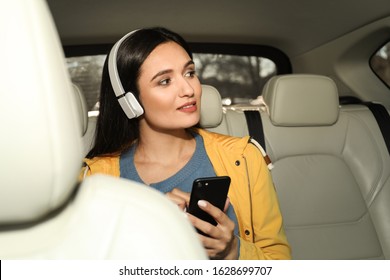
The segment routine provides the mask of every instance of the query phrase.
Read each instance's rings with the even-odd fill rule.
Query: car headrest
[[[41,218],[62,205],[68,198],[75,188],[83,157],[80,133],[81,129],[75,100],[61,44],[47,5],[46,1],[10,1],[1,1],[0,9],[2,21],[8,24],[0,24],[0,32],[5,39],[0,45],[0,53],[5,54],[0,71],[0,125],[2,132],[0,147],[3,162],[0,175],[0,225],[31,222]]]
[[[81,136],[83,136],[86,134],[88,126],[88,108],[87,104],[86,99],[80,87],[81,86],[75,85],[77,84],[72,83],[73,91],[76,101],[78,114],[79,118],[79,122],[81,125]]]
[[[201,111],[200,116],[200,126],[203,128],[210,128],[218,126],[222,122],[223,112],[222,103],[220,94],[217,89],[209,85],[202,85]]]
[[[326,126],[334,124],[338,118],[339,110],[338,93],[336,85],[333,80],[325,76],[302,74],[292,74],[288,75],[282,75],[271,78],[266,84],[262,93],[265,103],[268,105],[271,122],[276,126]]]

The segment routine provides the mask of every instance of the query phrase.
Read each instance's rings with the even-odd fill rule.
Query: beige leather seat
[[[281,208],[284,217],[285,227],[292,250],[294,259],[375,259],[390,258],[390,158],[376,121],[366,106],[346,106],[340,109],[338,102],[338,93],[335,83],[327,77],[312,75],[287,75],[272,78],[265,87],[263,93],[264,100],[269,107],[269,114],[262,113],[263,124],[265,133],[267,150],[275,166],[272,173],[280,200]]]
[[[206,255],[193,228],[178,208],[161,194],[143,185],[107,176],[91,176],[80,184],[78,178],[83,156],[82,136],[84,132],[81,102],[73,90],[68,75],[59,39],[45,1],[2,0],[0,4],[0,16],[2,23],[0,29],[4,39],[0,45],[0,52],[6,55],[0,68],[0,125],[2,132],[0,147],[3,162],[0,175],[0,259],[206,259]]]
[[[82,132],[81,130],[82,135],[83,149],[83,154],[86,155],[92,147],[95,132],[96,124],[96,117],[88,117],[88,110],[86,98],[80,86],[72,82],[73,91],[76,100],[77,106],[78,111],[79,121],[82,125]]]
[[[249,135],[244,110],[261,110],[267,152],[274,164],[272,174],[280,201],[287,236],[292,248],[293,259],[390,259],[390,159],[382,136],[375,119],[367,107],[362,105],[349,105],[339,106],[337,89],[333,81],[326,77],[314,75],[288,75],[272,78],[264,88],[263,97],[268,106],[269,113],[255,106],[224,108],[217,106],[212,110],[202,113],[204,119],[223,112],[221,121],[208,124],[207,129],[221,133],[236,136]]]

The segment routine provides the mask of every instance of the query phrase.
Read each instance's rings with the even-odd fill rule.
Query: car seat
[[[59,38],[45,1],[0,0],[0,28],[3,39],[0,50],[4,57],[0,73],[0,125],[2,132],[0,145],[2,160],[0,179],[0,259],[180,259],[208,259],[193,227],[178,208],[162,194],[144,185],[127,180],[100,175],[90,176],[80,183],[78,178],[84,154],[82,137],[85,132],[81,100],[75,95],[68,74]]]

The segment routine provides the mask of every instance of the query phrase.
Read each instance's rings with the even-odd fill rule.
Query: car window
[[[276,66],[274,62],[268,58],[252,56],[225,55],[219,54],[198,54],[194,53],[194,61],[197,68],[197,73],[201,83],[211,85],[217,88],[221,95],[222,99],[223,105],[229,105],[242,103],[247,104],[261,95],[261,91],[265,83],[268,79],[276,74]]]
[[[277,73],[277,68],[275,62],[268,58],[263,57],[200,53],[194,53],[194,60],[196,67],[197,74],[202,84],[207,84],[215,87],[219,90],[224,105],[242,104],[248,104],[259,96],[266,81]],[[81,87],[86,97],[89,111],[94,111],[98,109],[98,102],[102,69],[106,55],[93,55],[89,56],[76,56],[67,58],[67,63],[70,75],[73,82]]]
[[[390,41],[384,45],[374,54],[370,60],[370,65],[372,69],[379,78],[389,87],[390,87]]]
[[[67,57],[67,64],[69,72],[72,82],[78,85],[82,90],[86,98],[87,103],[89,111],[94,111],[98,110],[97,104],[99,98],[101,77],[102,75],[102,70],[106,55],[94,55],[90,56],[83,56]]]

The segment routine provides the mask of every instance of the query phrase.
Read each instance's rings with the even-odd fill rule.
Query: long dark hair
[[[108,55],[103,67],[101,87],[99,103],[100,103],[96,129],[94,146],[87,155],[87,158],[92,158],[98,156],[105,156],[118,155],[123,151],[129,148],[132,143],[139,137],[139,118],[128,119],[119,104],[115,96],[110,80],[108,70]],[[192,54],[188,45],[184,39],[176,33],[164,28],[157,27],[155,28],[141,29],[137,31],[124,40],[118,50],[117,59],[117,65],[119,76],[125,92],[131,91],[139,102],[139,91],[138,82],[141,66],[152,51],[161,44],[168,42],[175,42],[185,49],[192,59]]]

